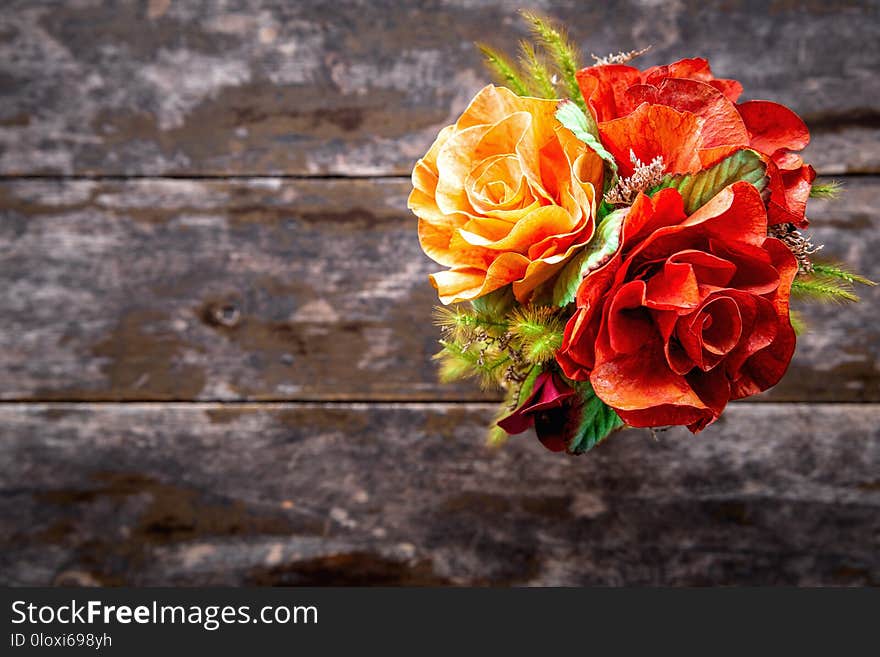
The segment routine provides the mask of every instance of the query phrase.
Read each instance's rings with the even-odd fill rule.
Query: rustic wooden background
[[[783,383],[760,399],[734,405],[720,422],[696,438],[682,432],[626,431],[584,458],[567,458],[545,452],[530,436],[491,451],[481,441],[494,405],[472,385],[439,386],[430,360],[437,336],[428,319],[435,300],[406,201],[411,164],[487,79],[471,42],[480,38],[508,47],[525,34],[514,9],[533,3],[282,0],[103,2],[3,2],[0,29],[0,578],[5,584],[877,584],[880,580],[880,292],[869,289],[861,306],[812,308],[811,326]],[[877,2],[629,1],[542,3],[536,7],[566,22],[586,52],[601,54],[653,44],[645,65],[696,55],[709,56],[717,73],[742,79],[749,97],[777,99],[800,111],[814,132],[810,155],[822,175],[846,182],[843,200],[809,206],[818,243],[876,280],[880,278],[880,7]]]

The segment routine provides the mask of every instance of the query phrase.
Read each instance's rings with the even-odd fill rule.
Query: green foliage
[[[508,388],[505,400],[497,410],[488,431],[487,442],[489,446],[500,446],[511,436],[496,423],[512,412],[524,403],[533,392],[536,380],[543,370],[541,365],[534,365],[527,373],[524,379],[519,383]]]
[[[440,380],[445,383],[468,378],[478,378],[482,387],[491,388],[499,384],[503,377],[506,365],[510,362],[511,358],[508,353],[484,341],[469,343],[464,343],[447,340],[440,340],[442,350],[433,357],[440,362]]]
[[[851,285],[839,279],[820,275],[810,275],[796,278],[792,284],[791,290],[793,298],[821,302],[859,302],[859,298],[852,290]]]
[[[503,322],[504,316],[514,308],[517,303],[511,286],[507,285],[488,294],[471,301],[471,305],[476,312],[486,318],[496,322]]]
[[[552,74],[535,51],[534,46],[523,40],[520,44],[520,64],[525,73],[531,93],[537,97],[547,99],[555,99],[557,95],[552,79]]]
[[[534,46],[526,42],[521,42],[519,62],[521,70],[511,63],[503,54],[483,44],[477,44],[483,55],[487,65],[501,83],[507,86],[515,93],[521,96],[533,95],[541,98],[554,99],[558,97],[556,82],[557,77],[565,88],[568,96],[583,112],[590,114],[577,82],[576,74],[580,67],[578,50],[568,39],[563,30],[544,18],[530,12],[522,11],[521,15],[528,25],[537,43],[552,63],[552,68],[546,64]],[[595,123],[590,115],[592,135],[598,135]]]
[[[577,430],[568,447],[568,451],[574,454],[578,454],[586,452],[604,440],[613,432],[623,427],[624,423],[613,409],[603,402],[594,392],[591,385],[587,383],[574,383],[582,402],[580,423]]]
[[[559,316],[551,308],[530,306],[520,308],[514,311],[509,319],[509,332],[518,342],[524,358],[528,363],[541,364],[552,360],[556,352],[561,347],[564,331],[564,324]]]
[[[628,212],[628,208],[622,208],[613,212],[601,220],[593,237],[589,244],[569,261],[560,272],[553,287],[552,299],[555,306],[563,307],[574,301],[581,281],[588,273],[602,265],[612,256],[619,246],[620,234],[624,218]]]
[[[792,283],[792,297],[809,301],[830,302],[857,302],[861,299],[852,291],[856,283],[873,287],[876,283],[862,276],[851,271],[843,265],[825,262],[813,262],[811,274],[798,276]]]
[[[606,188],[613,186],[616,182],[618,168],[615,159],[604,147],[598,137],[598,128],[592,114],[584,111],[577,105],[569,101],[562,100],[559,104],[555,115],[562,125],[568,129],[580,140],[587,144],[606,163],[611,175],[606,177]]]
[[[799,312],[790,309],[790,322],[793,329],[796,335],[801,335],[807,332],[807,328],[806,323]]]
[[[826,183],[816,183],[811,186],[810,195],[811,198],[829,199],[834,199],[838,198],[842,191],[843,187],[841,182],[833,180]]]
[[[522,79],[519,72],[516,69],[501,53],[483,44],[476,44],[483,55],[487,66],[495,75],[500,83],[506,86],[517,95],[522,96],[529,96],[529,91],[528,86]]]
[[[613,408],[604,403],[594,392],[589,382],[579,382],[567,381],[577,392],[577,402],[571,407],[570,426],[572,430],[567,447],[568,453],[581,454],[591,449],[603,441],[613,432],[623,427],[624,423]],[[505,401],[496,414],[489,432],[488,441],[490,445],[500,445],[510,437],[495,423],[524,403],[533,392],[536,379],[544,369],[539,364],[531,369],[519,388],[510,390]]]
[[[499,310],[494,306],[504,295],[500,295],[487,301],[483,298],[471,308],[467,304],[435,309],[435,323],[443,329],[442,349],[434,358],[440,362],[440,378],[445,382],[469,378],[478,378],[483,386],[512,388],[538,374],[534,371],[553,359],[562,342],[565,322],[556,309],[534,305],[514,307],[498,314],[488,314],[486,309]]]
[[[507,328],[507,324],[502,321],[497,321],[490,316],[477,311],[458,306],[449,307],[434,307],[434,323],[443,329],[445,335],[454,340],[459,341],[472,340],[478,332],[484,332],[490,336],[496,336],[502,334]]]
[[[649,194],[653,194],[661,189],[671,187],[677,189],[683,197],[687,214],[691,214],[701,207],[723,189],[734,182],[742,181],[751,182],[760,192],[767,185],[766,166],[757,152],[749,149],[743,149],[731,155],[712,167],[696,173],[690,174],[668,175],[661,184],[650,190]]]
[[[531,368],[531,369],[525,379],[516,391],[516,395],[511,406],[514,408],[519,407],[532,394],[536,380],[543,370],[542,366],[536,365]]]
[[[528,24],[534,35],[544,48],[550,55],[558,69],[569,96],[584,112],[588,111],[576,78],[576,74],[580,67],[578,50],[569,40],[563,30],[555,26],[548,20],[543,18],[532,12],[522,11],[521,14]]]
[[[499,413],[493,420],[489,426],[487,438],[487,444],[491,447],[499,447],[505,443],[509,439],[510,435],[499,426],[497,424],[497,420],[504,416]],[[506,406],[501,408],[506,410]]]
[[[836,278],[844,281],[852,285],[856,283],[869,286],[875,286],[876,283],[858,274],[851,271],[843,265],[834,263],[815,262],[811,263],[815,274],[832,278]]]

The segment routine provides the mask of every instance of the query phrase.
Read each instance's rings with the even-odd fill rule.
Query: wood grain
[[[406,174],[442,126],[453,121],[473,94],[489,80],[472,43],[481,39],[511,50],[526,33],[515,9],[534,5],[565,23],[586,53],[604,54],[654,44],[641,63],[650,65],[698,55],[709,57],[718,74],[743,80],[749,97],[773,99],[791,106],[805,117],[814,132],[813,161],[824,174],[880,172],[879,121],[880,7],[876,1],[827,0],[804,2],[643,2],[631,0],[610,3],[532,2],[334,2],[330,11],[325,1],[242,0],[226,3],[196,1],[149,4],[142,1],[59,3],[50,0],[5,2],[0,27],[0,174],[300,174],[380,175]]]
[[[492,451],[481,442],[495,407],[473,384],[438,385],[431,357],[438,336],[429,319],[436,297],[426,278],[437,267],[421,254],[406,200],[411,164],[488,80],[472,42],[511,48],[526,34],[515,9],[534,6],[566,23],[584,51],[600,54],[654,44],[643,66],[696,55],[709,57],[717,74],[742,79],[749,97],[775,99],[802,113],[814,135],[807,157],[826,175],[850,174],[842,200],[812,202],[809,214],[823,252],[880,281],[880,146],[880,2],[837,0],[798,2],[627,0],[612,3],[463,1],[408,3],[304,0],[83,1],[9,0],[0,14],[0,497],[0,585],[460,585],[715,584],[880,585],[880,289],[865,290],[861,306],[806,308],[810,327],[783,383],[755,401],[735,404],[705,433],[623,431],[582,459],[549,454],[528,434]]]
[[[431,324],[431,307],[438,302],[426,276],[437,267],[420,252],[414,219],[406,209],[407,180],[264,180],[252,181],[139,180],[135,181],[9,181],[0,183],[0,308],[0,397],[7,399],[117,400],[368,399],[489,399],[473,384],[439,385],[432,357],[439,331]],[[876,320],[880,289],[864,289],[865,303],[853,306],[812,306],[804,309],[812,330],[801,339],[791,373],[769,397],[778,400],[880,400],[880,329]],[[826,244],[823,254],[843,259],[867,276],[880,281],[880,220],[874,210],[880,179],[852,179],[841,201],[815,203],[810,207],[817,242]]]
[[[648,431],[623,431],[582,459],[546,452],[532,435],[521,435],[499,450],[483,447],[482,438],[493,407],[486,405],[289,404],[229,405],[199,404],[7,405],[0,407],[3,458],[0,462],[0,572],[4,584],[96,583],[142,585],[215,584],[683,584],[880,584],[880,483],[876,466],[880,455],[880,405],[738,404],[698,438],[676,429],[652,439]]]

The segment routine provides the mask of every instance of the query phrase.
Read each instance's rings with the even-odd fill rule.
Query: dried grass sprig
[[[621,206],[632,205],[639,193],[644,192],[660,184],[665,174],[665,164],[662,156],[657,156],[648,164],[643,163],[631,149],[630,156],[634,171],[631,176],[620,179],[614,187],[606,193],[604,199],[609,205]]]

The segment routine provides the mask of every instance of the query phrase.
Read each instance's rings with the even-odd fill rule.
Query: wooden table
[[[419,252],[414,219],[406,210],[409,168],[487,79],[471,42],[510,47],[525,34],[512,2],[229,1],[41,2],[6,2],[0,21],[0,581],[7,584],[877,584],[880,579],[880,292],[868,289],[860,306],[809,308],[810,325],[787,376],[776,389],[751,402],[737,403],[705,433],[626,431],[581,459],[552,455],[527,435],[493,451],[482,444],[495,399],[471,385],[438,385],[431,357],[437,345],[429,314],[437,299],[425,276],[437,267]],[[786,102],[804,116],[814,133],[809,155],[823,176],[845,181],[846,193],[838,202],[813,201],[809,209],[817,242],[876,281],[880,279],[880,5],[876,2],[626,2],[554,3],[551,14],[567,23],[585,51],[600,54],[654,44],[643,65],[708,55],[718,74],[741,78],[749,96]]]

